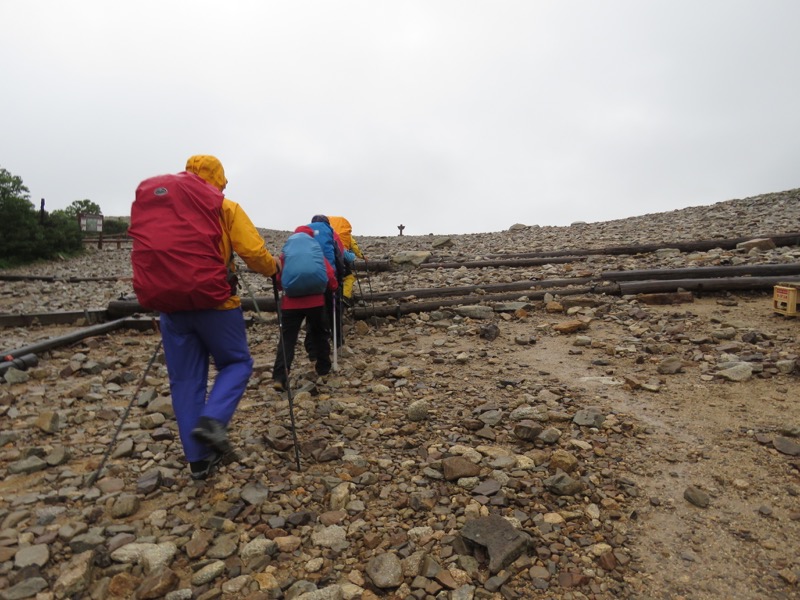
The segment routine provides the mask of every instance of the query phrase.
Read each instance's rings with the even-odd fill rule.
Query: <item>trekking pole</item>
[[[128,416],[133,404],[139,396],[141,389],[162,345],[162,339],[160,339],[148,363],[140,381],[120,421],[108,447],[102,458],[101,462],[96,471],[89,477],[84,485],[88,487],[94,484],[104,468],[106,462],[114,448],[118,436]]]
[[[363,299],[364,295],[363,289],[361,284],[361,280],[359,276],[357,274],[356,270],[354,270],[354,273],[359,292],[361,298]]]
[[[296,463],[298,472],[301,468],[299,446],[296,430],[293,407],[293,399],[289,376],[289,370],[285,346],[283,322],[276,279],[273,276],[273,289],[279,326],[280,346],[283,357],[284,368],[286,383],[286,388],[289,410],[293,442],[294,446]]]
[[[337,348],[337,303],[336,301],[337,295],[335,291],[332,295],[333,309],[332,313],[333,317],[333,324],[332,328],[333,336],[333,362],[332,367],[333,371],[338,371]]]

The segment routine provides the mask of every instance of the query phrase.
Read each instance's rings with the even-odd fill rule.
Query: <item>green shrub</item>
[[[29,199],[29,191],[24,185],[21,178],[11,174],[6,170],[0,167],[0,255],[3,261],[2,266],[8,266],[30,262],[41,259],[49,259],[61,254],[70,254],[82,251],[82,234],[76,220],[63,211],[54,211],[51,215],[38,211]]]
[[[0,194],[0,255],[12,261],[28,262],[40,257],[44,239],[44,230],[39,224],[39,217],[33,204],[27,199]]]
[[[125,220],[106,217],[103,222],[103,231],[104,235],[111,235],[115,236],[127,234],[128,228],[128,224]]]
[[[58,253],[75,253],[83,250],[82,243],[82,233],[74,218],[71,217],[62,211],[55,211],[47,216],[44,223],[45,247],[55,250],[47,257],[51,257]]]

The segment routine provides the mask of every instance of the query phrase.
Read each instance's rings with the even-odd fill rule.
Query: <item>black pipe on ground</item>
[[[58,347],[76,342],[86,338],[107,333],[119,329],[125,325],[126,319],[121,318],[109,322],[93,326],[62,336],[52,338],[21,348],[3,351],[2,356],[16,358],[29,354],[38,354]]]
[[[122,281],[127,280],[131,280],[132,276],[116,276],[94,277],[75,277],[63,278],[58,276],[40,275],[26,275],[8,274],[0,273],[0,280],[5,281],[33,281],[56,282],[70,283],[93,282]]]
[[[608,271],[600,273],[600,279],[611,281],[632,281],[690,279],[749,276],[779,276],[800,275],[800,263],[790,263],[786,264],[770,264],[700,267],[689,268],[657,269],[621,271]]]
[[[780,283],[785,282],[786,278],[782,276],[775,276],[771,277],[746,277],[724,278],[690,279],[682,279],[658,281],[619,282],[620,295],[628,295],[672,292],[683,290],[699,293],[708,292],[771,290]]]
[[[107,309],[108,315],[113,318],[125,317],[137,314],[151,314],[151,312],[144,308],[136,300],[116,300],[109,303]],[[242,309],[246,311],[251,311],[258,309],[265,312],[275,312],[276,310],[274,299],[269,297],[241,297],[241,303]]]
[[[82,311],[58,311],[46,313],[6,314],[0,315],[0,328],[7,327],[28,327],[34,325],[74,325],[79,319],[84,319],[87,324],[93,324],[107,321],[107,313],[106,309],[87,309]]]
[[[12,367],[23,371],[38,365],[38,357],[34,354],[26,354],[11,360],[5,360],[4,362],[0,362],[0,378]]]

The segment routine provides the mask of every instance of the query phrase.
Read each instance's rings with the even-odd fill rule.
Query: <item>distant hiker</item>
[[[173,406],[184,451],[193,479],[202,480],[209,476],[231,447],[227,433],[227,427],[244,392],[253,368],[237,286],[233,257],[234,252],[242,258],[249,268],[266,276],[275,276],[280,266],[266,248],[264,240],[241,207],[223,196],[227,181],[222,164],[213,156],[197,155],[189,158],[184,172],[147,179],[138,186],[132,207],[129,233],[134,241],[132,256],[134,290],[141,305],[148,309],[160,311],[160,323]],[[208,391],[209,359],[214,361],[218,374]]]
[[[356,279],[354,262],[356,257],[363,259],[365,258],[356,240],[352,235],[352,227],[349,221],[345,217],[339,216],[329,216],[329,221],[331,226],[338,235],[344,247],[344,264],[345,262],[342,290],[343,301],[347,306],[351,306],[353,287]]]
[[[276,389],[283,390],[288,385],[287,376],[291,371],[297,341],[302,323],[306,321],[306,333],[305,346],[315,362],[315,370],[318,375],[327,375],[331,369],[328,315],[325,305],[325,292],[333,293],[339,288],[333,267],[325,257],[319,244],[315,239],[314,230],[307,226],[299,226],[284,245],[280,257],[282,269],[276,280],[284,292],[281,301],[281,338],[278,343],[272,377]]]
[[[315,215],[308,226],[314,231],[314,236],[320,244],[323,250],[324,255],[333,268],[337,278],[341,282],[343,276],[344,266],[344,246],[338,234],[332,226],[327,216],[323,215]]]
[[[333,268],[336,275],[339,291],[342,287],[345,269],[344,256],[344,247],[340,238],[330,224],[328,217],[324,215],[315,215],[308,226],[314,231],[314,236],[322,247],[324,255]],[[342,303],[341,298],[337,296],[337,292],[326,292],[325,297],[325,303],[332,326],[336,331],[332,333],[336,340],[337,348],[343,344],[343,339],[341,321],[341,314]],[[306,336],[305,348],[311,360],[314,360],[313,351],[308,344],[308,336]]]

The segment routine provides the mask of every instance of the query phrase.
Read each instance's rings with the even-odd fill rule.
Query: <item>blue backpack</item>
[[[281,283],[286,295],[290,297],[304,296],[324,293],[328,284],[328,277],[322,248],[316,239],[303,232],[291,234],[282,248],[284,259],[283,268],[281,272]]]

